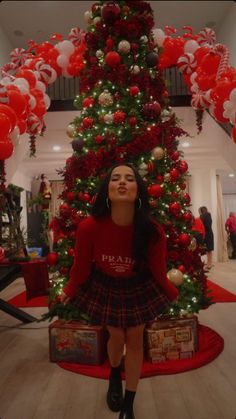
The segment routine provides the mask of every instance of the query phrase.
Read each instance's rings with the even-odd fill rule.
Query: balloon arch
[[[67,39],[63,39],[61,34],[52,35],[49,41],[38,44],[33,41],[28,41],[28,49],[16,48],[10,53],[10,62],[1,67],[0,72],[0,159],[2,166],[2,185],[4,189],[4,161],[12,155],[14,147],[17,143],[20,135],[27,132],[31,141],[31,154],[35,153],[35,140],[38,135],[42,135],[45,129],[44,116],[50,106],[50,99],[46,92],[47,86],[55,82],[58,77],[63,76],[67,78],[80,77],[82,71],[86,65],[84,54],[86,50],[86,33],[79,28],[72,28]],[[191,26],[183,26],[183,35],[176,37],[176,29],[167,25],[164,31],[160,29],[153,29],[151,38],[146,40],[150,43],[150,49],[159,53],[158,70],[176,66],[181,72],[191,95],[191,106],[196,110],[208,109],[212,116],[221,123],[232,123],[231,137],[236,144],[236,70],[229,63],[229,51],[227,47],[216,42],[215,32],[209,28],[205,28],[198,33],[194,35]],[[101,21],[101,17],[93,17],[93,13],[88,10],[85,14],[85,22],[95,27]],[[102,52],[100,59],[104,56],[105,61],[109,52]]]

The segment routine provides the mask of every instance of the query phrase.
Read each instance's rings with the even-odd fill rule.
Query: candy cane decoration
[[[227,69],[229,62],[229,50],[225,45],[221,44],[216,44],[213,50],[213,51],[221,56],[221,60],[219,65],[216,77],[216,79],[219,79],[221,76]]]
[[[207,28],[205,28],[199,32],[197,40],[198,43],[202,46],[207,44],[211,46],[214,46],[216,41],[216,35],[214,30],[206,27]]]

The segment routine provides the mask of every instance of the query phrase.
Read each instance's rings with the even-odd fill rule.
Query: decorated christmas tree
[[[80,92],[74,103],[79,112],[77,116],[66,129],[71,141],[73,154],[66,162],[65,168],[60,171],[65,186],[62,195],[63,202],[58,215],[53,221],[57,238],[55,248],[47,257],[51,272],[50,308],[47,316],[52,317],[56,315],[65,318],[77,317],[79,314],[72,302],[64,307],[60,302],[60,293],[68,279],[74,255],[75,234],[79,223],[89,215],[101,180],[113,164],[129,162],[136,166],[147,185],[153,217],[164,227],[168,241],[167,250],[167,270],[169,279],[179,288],[179,299],[171,305],[169,314],[174,317],[196,312],[210,304],[206,292],[206,279],[201,258],[204,250],[197,245],[192,228],[193,217],[190,209],[191,205],[190,197],[186,191],[186,180],[188,173],[188,166],[178,148],[178,139],[188,134],[179,126],[176,116],[170,106],[167,90],[160,65],[161,48],[157,42],[152,11],[149,3],[141,1],[101,1],[94,4],[91,11],[86,11],[85,16],[88,26],[85,38],[86,43],[85,66],[80,75]]]

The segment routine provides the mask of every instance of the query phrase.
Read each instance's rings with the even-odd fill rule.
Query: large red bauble
[[[170,154],[170,158],[174,161],[178,160],[180,156],[179,152],[178,151],[174,151],[174,152]]]
[[[93,106],[95,103],[95,99],[92,97],[88,97],[84,99],[82,103],[83,108],[88,108],[86,107]]]
[[[188,247],[191,241],[191,237],[187,234],[185,233],[181,233],[178,238],[178,240],[179,246],[184,248]]]
[[[188,166],[187,162],[183,160],[179,160],[177,164],[177,165],[179,172],[183,174],[184,173],[188,170]]]
[[[55,252],[52,252],[48,253],[48,254],[46,258],[46,261],[48,265],[52,265],[51,266],[56,264],[58,260],[58,254]]]
[[[72,191],[70,191],[66,193],[66,199],[70,202],[74,201],[76,197],[75,193]]]
[[[155,184],[151,185],[148,189],[148,194],[152,197],[158,198],[162,196],[164,192],[163,188],[158,184]]]
[[[107,53],[105,57],[105,62],[109,67],[113,68],[117,67],[120,63],[121,59],[120,55],[118,53],[114,51],[111,51]]]
[[[188,223],[189,222],[191,222],[193,217],[192,216],[191,212],[185,212],[182,216],[183,220]]]
[[[179,202],[175,202],[169,205],[169,211],[174,215],[178,215],[180,213],[181,209],[181,204],[180,206]]]
[[[94,122],[92,118],[88,117],[85,117],[82,122],[83,127],[88,129],[92,128]]]
[[[187,193],[186,192],[183,196],[184,200],[185,200],[186,204],[190,204],[191,200],[191,198],[189,194]]]
[[[68,255],[72,257],[74,256],[75,252],[74,248],[69,248],[68,251]]]
[[[142,112],[143,115],[146,119],[151,120],[155,119],[160,115],[161,111],[161,107],[159,103],[160,102],[155,101],[155,102],[146,103],[143,107]]]
[[[119,17],[120,13],[120,8],[118,4],[113,2],[114,1],[109,1],[103,6],[101,11],[101,15],[104,21],[108,23],[112,23]]]
[[[169,175],[170,173],[170,178],[171,182],[175,182],[179,177],[180,175],[179,171],[175,168],[174,168],[170,170]]]

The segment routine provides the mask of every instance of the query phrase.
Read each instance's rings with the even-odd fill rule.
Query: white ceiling
[[[86,30],[86,25],[84,21],[84,12],[90,9],[94,1],[1,1],[0,6],[0,25],[12,45],[12,49],[18,47],[27,48],[27,42],[32,39],[39,43],[50,39],[51,34],[60,33],[66,38],[72,27],[79,27]],[[236,192],[235,179],[228,179],[228,173],[236,170],[235,164],[232,160],[236,161],[236,147],[231,154],[235,157],[229,162],[223,152],[223,144],[230,141],[224,131],[207,115],[205,119],[203,134],[196,136],[195,114],[191,108],[176,108],[176,112],[184,122],[184,127],[193,137],[190,141],[191,146],[184,149],[186,159],[190,168],[202,165],[212,165],[221,175],[224,190]],[[233,1],[149,1],[154,12],[155,26],[163,29],[167,25],[175,27],[181,35],[181,28],[185,25],[191,25],[195,33],[207,26],[214,28],[217,34],[225,18],[230,11]],[[40,137],[37,142],[37,158],[24,157],[20,170],[29,176],[37,176],[44,172],[51,180],[58,177],[56,170],[63,167],[66,159],[71,155],[72,151],[70,144],[70,140],[66,134],[66,127],[73,119],[77,112],[49,112],[45,117],[47,128],[44,137]],[[211,136],[213,127],[218,133],[217,148],[215,139]],[[56,144],[61,146],[61,152],[53,152],[52,147]],[[179,142],[182,144],[184,140]]]

